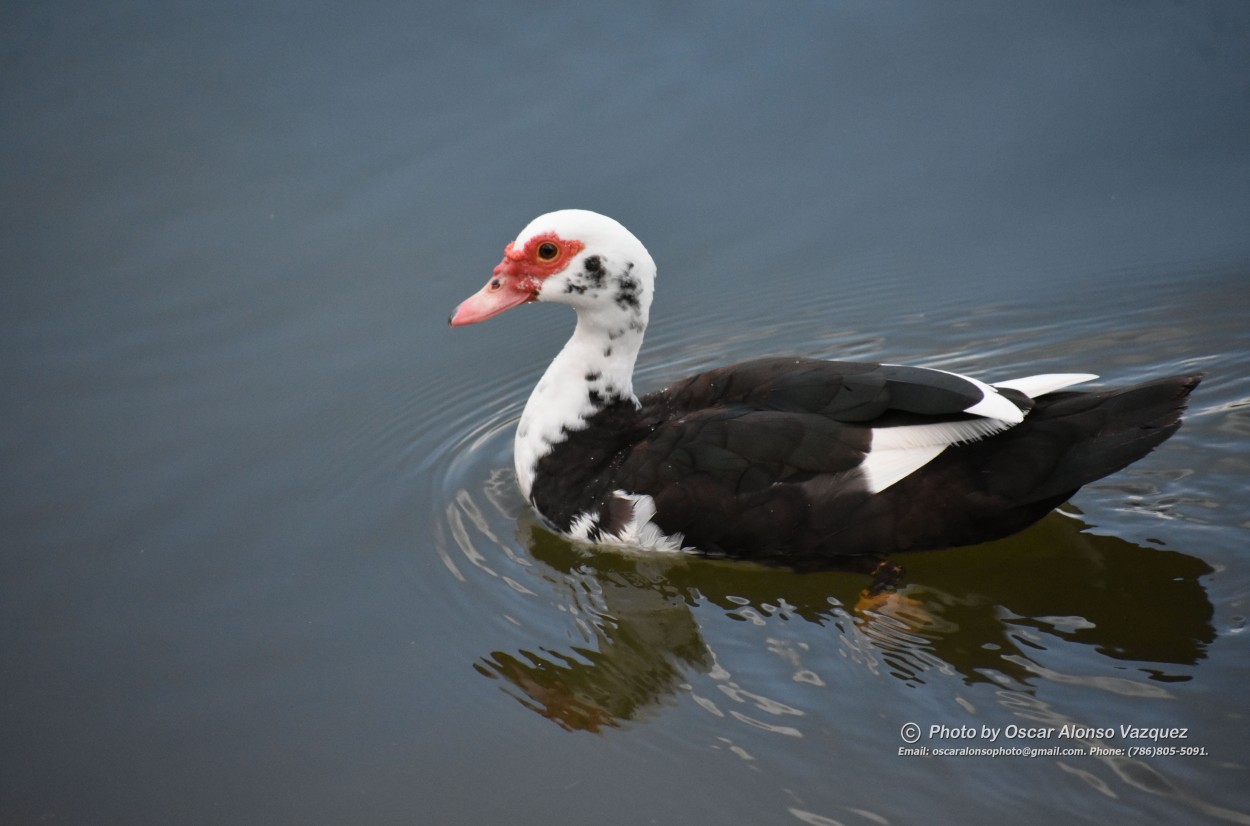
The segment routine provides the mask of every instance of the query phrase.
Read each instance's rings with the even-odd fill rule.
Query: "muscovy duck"
[[[1088,483],[1111,474],[1144,456],[1178,429],[1182,411],[1201,374],[1162,378],[1119,389],[1075,393],[1065,388],[1097,377],[1090,374],[1044,374],[990,384],[938,369],[796,358],[765,358],[703,372],[638,398],[631,379],[648,320],[657,268],[645,247],[620,222],[585,210],[562,210],[537,217],[516,237],[483,289],[460,304],[449,321],[453,327],[480,322],[533,300],[569,304],[578,313],[574,334],[543,375],[525,406],[514,437],[515,470],[522,494],[551,526],[573,539],[594,543],[797,563],[854,558],[881,558],[891,552],[973,544],[1013,534],[1041,518]]]

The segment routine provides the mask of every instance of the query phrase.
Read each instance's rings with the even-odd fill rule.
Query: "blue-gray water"
[[[1250,8],[1240,2],[855,2],[638,4],[180,3],[8,3],[0,13],[0,343],[0,823],[786,823],[1053,822],[1250,823],[1245,613],[1250,609]],[[1054,370],[1099,372],[1107,385],[1196,368],[1208,371],[1184,430],[1144,462],[1097,484],[1022,536],[987,546],[906,557],[907,583],[886,602],[861,599],[862,577],[586,552],[543,532],[518,498],[511,473],[511,427],[531,386],[572,326],[561,307],[525,307],[480,327],[449,331],[447,312],[481,285],[509,240],[535,214],[570,205],[613,214],[645,241],[660,264],[660,290],[637,384],[650,389],[694,369],[770,352],[875,359],[949,367],[992,379]],[[1114,727],[1109,738],[1026,738],[1009,744],[1036,748],[1159,745],[1121,735],[1120,725],[1183,727],[1201,756],[902,757],[906,722],[957,728],[1004,730],[1009,725]]]

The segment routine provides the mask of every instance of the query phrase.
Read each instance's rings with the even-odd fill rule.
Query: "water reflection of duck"
[[[764,359],[705,372],[638,399],[633,392],[632,373],[648,320],[656,269],[645,247],[619,223],[596,213],[569,209],[536,218],[509,246],[489,283],[455,310],[452,325],[473,324],[531,300],[567,303],[578,311],[574,334],[537,385],[520,420],[515,441],[515,465],[522,493],[552,526],[567,536],[593,543],[696,550],[735,558],[862,559],[896,551],[968,545],[1007,536],[1037,521],[1083,486],[1142,457],[1178,429],[1183,408],[1200,375],[1158,379],[1127,388],[1078,393],[1065,388],[1096,377],[1086,374],[1049,374],[990,384],[935,369],[791,358]]]
[[[969,683],[996,683],[1027,691],[1040,680],[1057,679],[1047,649],[1083,645],[1118,663],[1101,674],[1065,677],[1097,681],[1102,688],[1130,693],[1164,692],[1167,683],[1184,680],[1214,639],[1213,610],[1200,579],[1212,571],[1202,560],[1176,551],[1137,546],[1122,539],[1089,533],[1078,519],[1057,513],[1017,536],[988,545],[962,548],[945,555],[910,555],[911,584],[880,602],[864,603],[854,577],[838,571],[800,574],[782,569],[686,556],[627,555],[589,549],[532,525],[527,543],[573,614],[587,618],[587,645],[564,650],[542,649],[491,653],[475,666],[482,674],[507,681],[519,702],[568,729],[601,730],[644,718],[688,689],[693,674],[711,672],[718,662],[706,645],[691,606],[716,605],[728,616],[766,622],[803,620],[835,630],[838,643],[876,671],[910,683],[925,683],[931,672],[956,673]],[[853,669],[855,660],[824,656],[821,661]],[[1004,553],[1011,554],[1012,566],[999,565]],[[1058,567],[1067,572],[1060,578],[1049,574]]]

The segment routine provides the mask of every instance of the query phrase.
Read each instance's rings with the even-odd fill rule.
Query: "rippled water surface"
[[[128,2],[15,6],[0,13],[3,172],[0,567],[0,823],[790,823],[1053,822],[1250,823],[1246,717],[1250,431],[1250,13],[1238,2],[1116,4],[860,3],[598,7],[479,5],[437,11],[399,3],[179,7]],[[1207,372],[1183,430],[1147,459],[1088,488],[1030,530],[994,544],[900,557],[908,575],[897,592],[868,598],[863,576],[576,547],[546,530],[518,496],[511,464],[511,433],[528,392],[573,325],[564,307],[527,306],[478,328],[448,330],[446,314],[484,281],[508,240],[535,214],[570,205],[618,216],[660,262],[659,294],[635,384],[647,391],[700,368],[778,353],[916,363],[997,379],[1049,371],[1099,372],[1104,387],[1186,370]],[[1198,755],[1091,754],[1131,746],[1193,746]],[[997,757],[937,756],[934,747],[1026,749]],[[1134,736],[1127,727],[1186,729],[1184,740]],[[911,722],[928,756],[899,754]]]

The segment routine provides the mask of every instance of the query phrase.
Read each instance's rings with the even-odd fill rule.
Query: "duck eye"
[[[537,256],[539,261],[548,263],[554,261],[559,256],[560,250],[557,244],[549,241],[539,245],[537,249]]]

